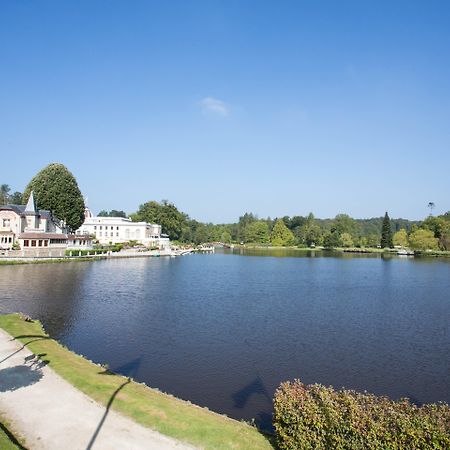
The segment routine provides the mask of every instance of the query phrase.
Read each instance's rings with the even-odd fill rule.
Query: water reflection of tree
[[[42,321],[46,329],[52,337],[58,338],[63,335],[79,312],[80,300],[80,290],[83,286],[87,273],[93,269],[93,262],[74,262],[72,263],[58,263],[21,265],[3,267],[1,288],[2,308],[2,312],[22,312]]]

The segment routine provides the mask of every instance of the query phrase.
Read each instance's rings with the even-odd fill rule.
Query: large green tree
[[[353,236],[357,234],[359,228],[357,222],[347,214],[338,214],[334,220],[334,224],[333,228],[337,231],[340,236],[344,233],[347,233]]]
[[[380,243],[382,248],[392,248],[393,246],[392,236],[391,225],[390,219],[388,214],[386,211],[382,224],[381,235],[381,239]]]
[[[332,231],[334,232],[327,232],[324,236],[324,246],[327,248],[333,248],[340,247],[341,245],[341,241],[339,233],[336,231]]]
[[[9,198],[10,186],[7,184],[1,184],[0,187],[0,205],[5,205],[9,203]]]
[[[80,227],[84,220],[84,200],[79,188],[75,176],[62,164],[56,163],[52,163],[39,172],[30,182],[26,188],[23,197],[24,203],[26,203],[30,195],[31,191],[34,191],[34,197],[38,208],[43,209],[50,210],[55,217],[64,220],[71,231],[74,231]]]
[[[340,242],[343,248],[353,247],[354,246],[354,242],[350,233],[345,232],[340,235]]]
[[[275,223],[271,233],[271,244],[275,246],[282,246],[293,245],[295,241],[295,238],[293,234],[287,227],[282,219],[278,219]]]
[[[100,211],[97,216],[100,217],[120,217],[125,218],[127,217],[126,213],[122,210],[116,210],[114,209],[110,211],[102,210]]]
[[[417,250],[438,250],[438,239],[434,235],[434,234],[431,230],[423,229],[418,229],[410,234],[409,238],[410,248]]]
[[[150,201],[141,205],[136,213],[131,216],[133,221],[147,221],[145,222],[160,224],[162,227],[162,232],[168,235],[173,240],[179,240],[182,235],[188,220],[188,216],[178,210],[174,204],[166,200],[162,200],[161,202],[154,201]],[[201,231],[201,237],[205,236],[203,228]]]
[[[267,222],[263,221],[257,221],[251,223],[247,225],[245,229],[244,236],[245,242],[254,243],[265,244],[269,243],[270,238],[269,229]]]
[[[404,248],[409,246],[408,245],[408,236],[406,230],[402,228],[394,234],[393,239],[393,243],[395,246],[399,246]]]

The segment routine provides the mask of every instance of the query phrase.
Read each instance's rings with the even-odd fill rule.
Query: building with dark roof
[[[66,249],[68,242],[67,229],[64,222],[54,217],[50,211],[37,209],[34,197],[34,193],[31,192],[30,197],[26,205],[6,205],[0,206],[0,250],[8,250],[20,248],[25,252],[29,250],[35,253],[39,249]]]

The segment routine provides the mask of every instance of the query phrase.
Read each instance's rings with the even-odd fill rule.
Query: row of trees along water
[[[133,221],[144,221],[161,224],[163,232],[169,235],[173,241],[198,244],[209,242],[240,243],[279,246],[298,246],[302,247],[321,246],[329,248],[344,247],[387,247],[400,246],[420,250],[450,250],[450,212],[437,216],[430,215],[422,221],[412,221],[405,219],[390,219],[387,212],[384,217],[365,219],[355,219],[346,214],[339,214],[332,219],[318,219],[311,213],[305,217],[301,215],[262,219],[252,213],[244,213],[235,223],[221,224],[203,223],[191,218],[166,199],[161,201],[149,201],[140,205],[138,211],[129,215]],[[56,217],[65,220],[71,230],[76,230],[82,224],[84,216],[84,201],[76,180],[72,173],[63,164],[50,164],[36,175],[30,182],[23,193],[17,191],[12,193],[8,184],[0,185],[0,204],[25,204],[32,189],[35,193],[38,208],[51,210]],[[99,216],[128,217],[123,210],[101,210]]]

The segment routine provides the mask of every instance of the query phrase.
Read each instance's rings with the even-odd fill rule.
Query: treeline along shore
[[[429,203],[430,215],[420,222],[401,218],[390,219],[387,211],[384,216],[365,219],[355,219],[346,214],[339,214],[332,218],[323,219],[315,217],[313,213],[275,218],[259,218],[255,213],[245,212],[235,223],[217,224],[200,222],[181,211],[172,203],[166,200],[159,201],[151,200],[140,205],[137,211],[129,214],[120,209],[104,210],[100,211],[98,216],[130,217],[133,221],[143,221],[162,225],[162,233],[169,235],[172,242],[184,244],[199,244],[213,242],[283,246],[339,248],[387,248],[400,247],[420,251],[450,251],[450,211],[433,217],[434,202]],[[48,166],[39,172],[27,185],[23,193],[19,191],[13,192],[8,184],[0,184],[0,206],[6,204],[25,204],[33,190],[36,195],[38,208],[49,210],[65,221],[73,233],[83,223],[85,203],[75,177],[64,165],[55,163]]]

